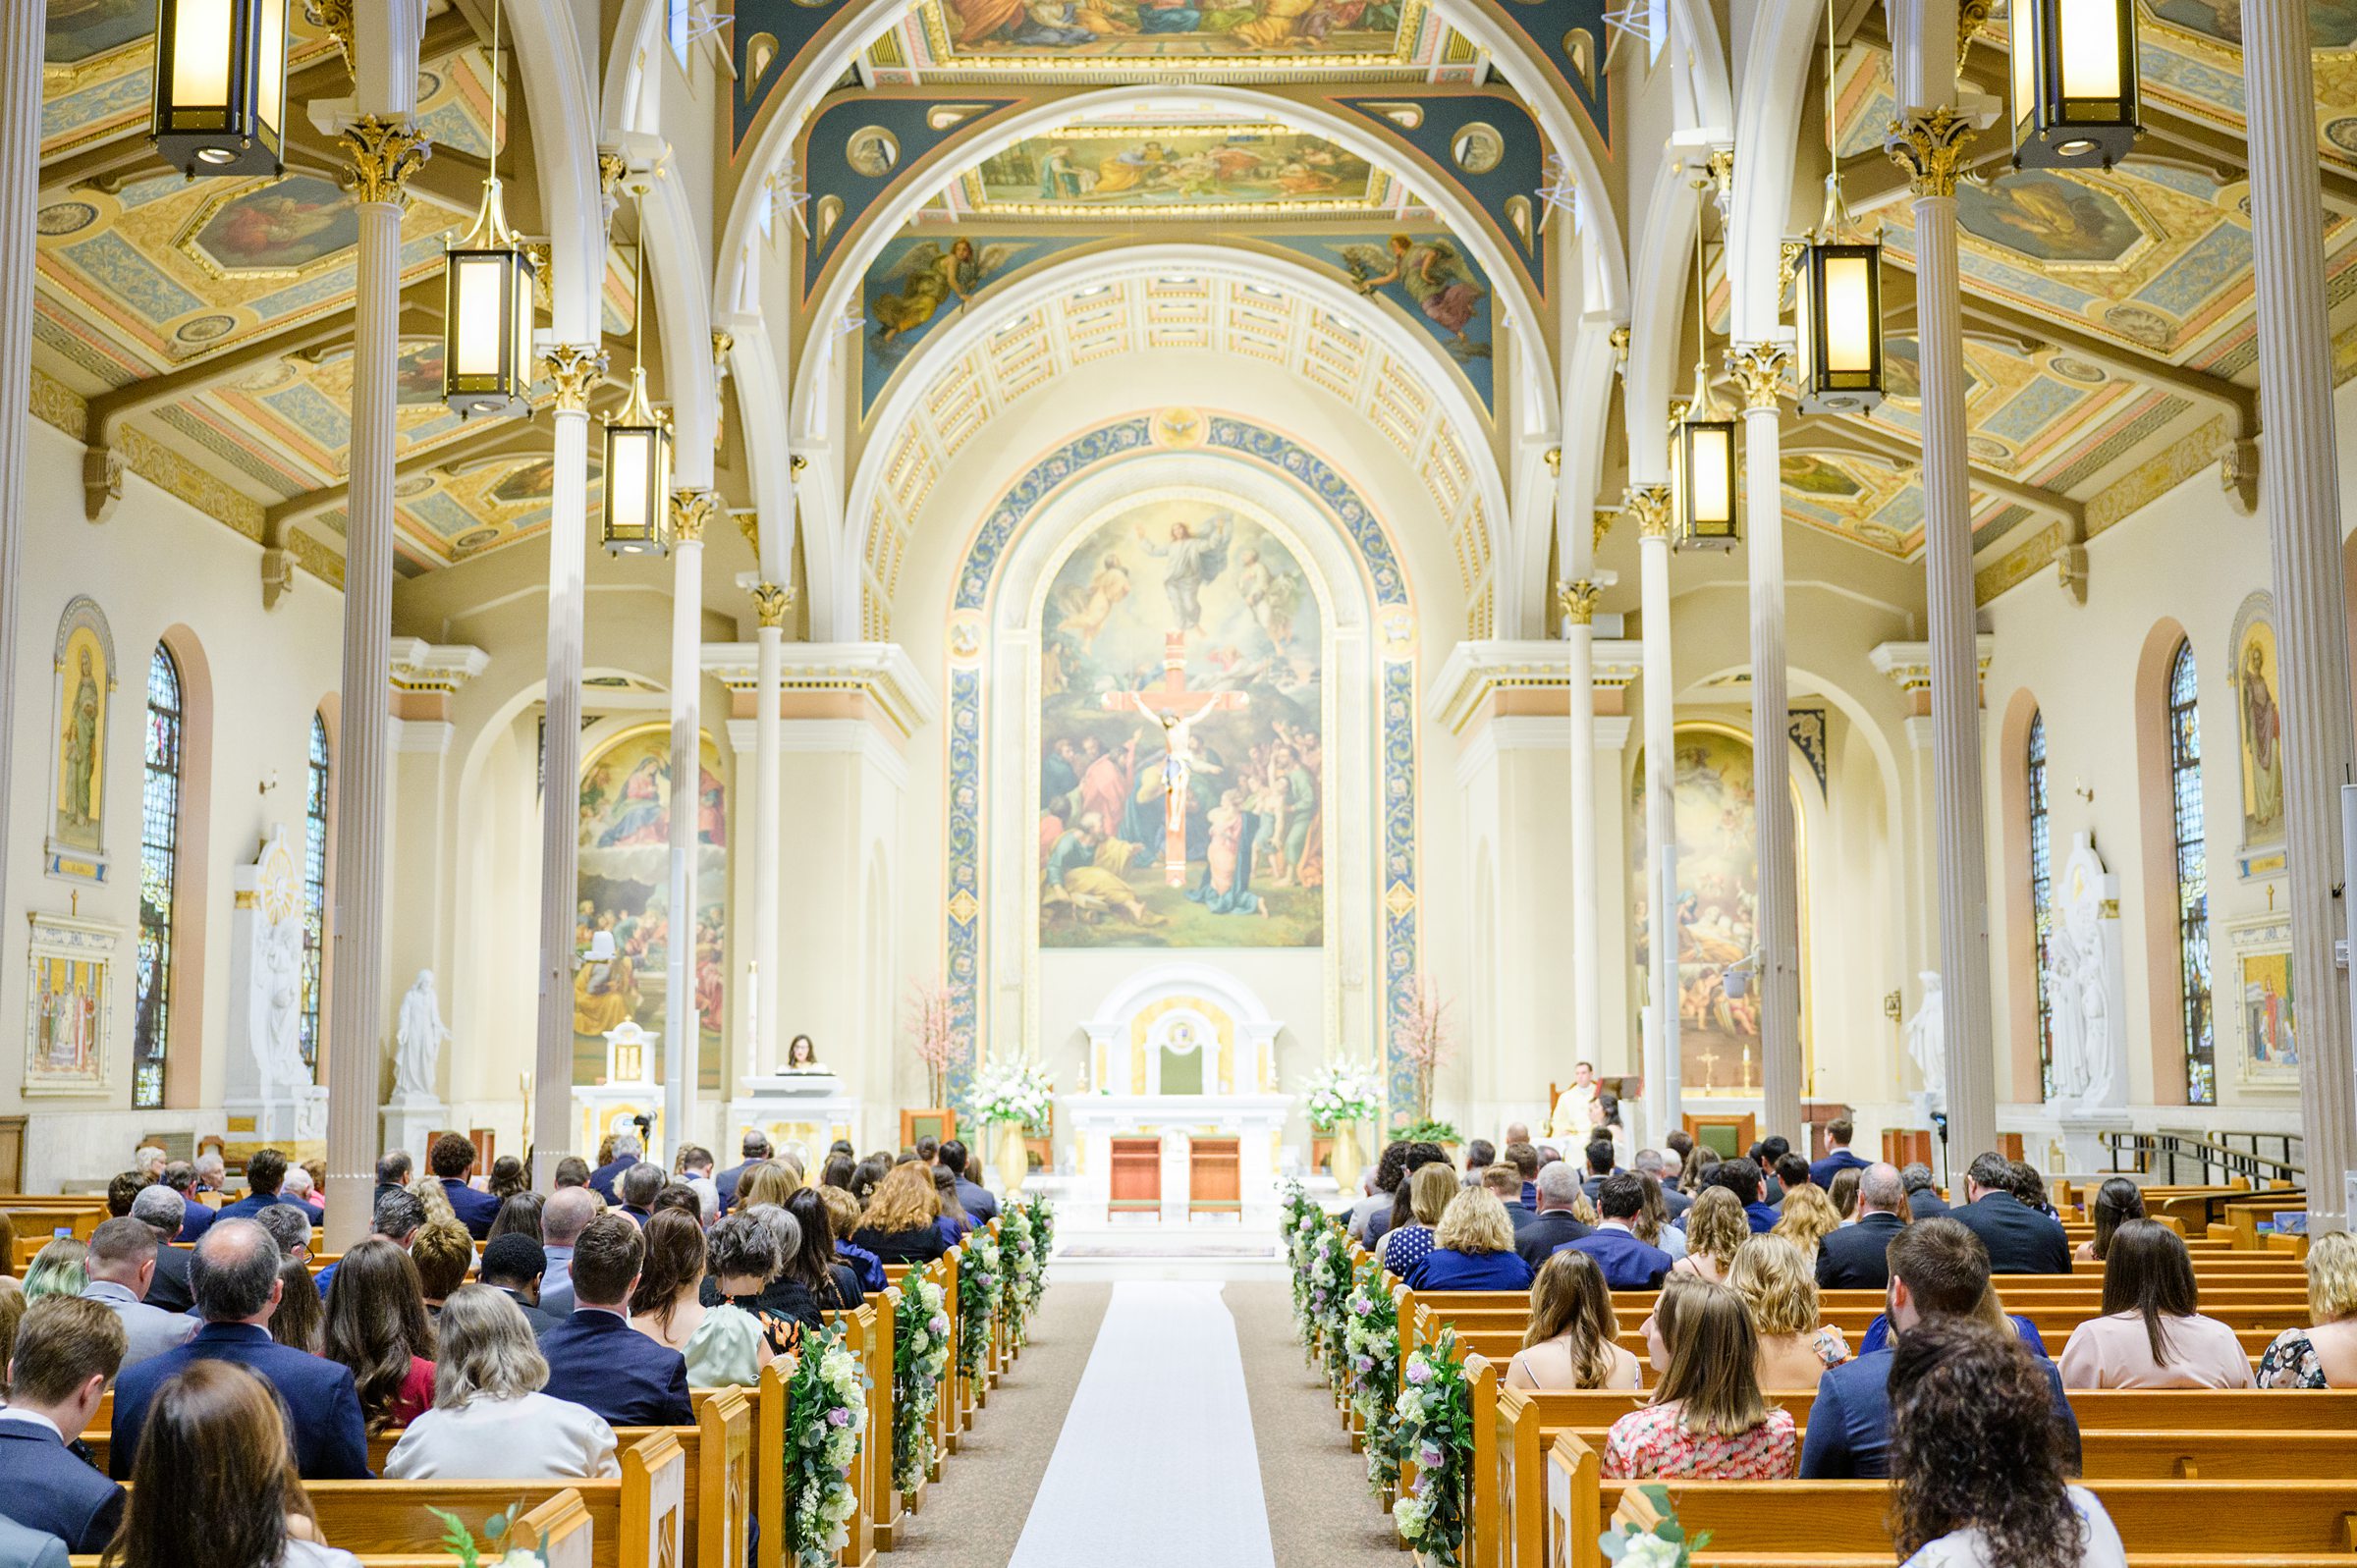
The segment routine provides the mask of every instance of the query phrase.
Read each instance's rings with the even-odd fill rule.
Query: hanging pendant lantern
[[[633,367],[630,402],[605,420],[601,540],[610,554],[667,554],[671,543],[670,496],[672,464],[672,437],[667,418],[647,401],[643,367]]]
[[[1850,239],[1812,240],[1802,254],[1796,279],[1796,379],[1799,413],[1863,413],[1877,406],[1884,398],[1884,343],[1880,295],[1880,243]]]
[[[163,158],[190,178],[278,176],[282,171],[287,43],[287,0],[159,0],[152,94],[151,142]]]
[[[1693,400],[1673,429],[1672,462],[1672,547],[1731,550],[1737,544],[1736,421],[1721,412],[1713,396],[1708,373],[1709,327],[1706,289],[1706,257],[1702,225],[1710,180],[1696,183],[1698,196],[1694,264],[1697,347]]]
[[[499,181],[487,180],[482,204],[469,234],[446,250],[443,400],[461,418],[531,412],[527,393],[533,374],[531,340],[536,270],[529,253],[505,221]]]
[[[2015,167],[2110,167],[2130,152],[2139,130],[2137,123],[2138,75],[2135,0],[2013,0],[2010,46]]]

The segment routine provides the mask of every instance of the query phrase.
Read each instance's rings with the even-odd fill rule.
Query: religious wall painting
[[[1414,46],[1423,8],[1419,0],[927,0],[920,13],[929,53],[951,65],[1021,63],[1065,59],[1188,63],[1233,59],[1313,66],[1351,57],[1398,57]]]
[[[1387,206],[1391,179],[1355,154],[1325,139],[1273,124],[1188,127],[1069,126],[1049,135],[1024,138],[983,160],[963,181],[965,202],[973,211],[1080,216],[1113,209],[1127,215],[1252,211],[1296,212],[1362,210]]]
[[[2151,15],[2204,37],[2239,50],[2242,42],[2242,0],[2148,0]],[[2311,47],[2317,50],[2341,49],[2357,42],[2357,5],[2348,0],[2309,0],[2307,10]]]
[[[2145,238],[2145,231],[2119,195],[2064,171],[2030,169],[2007,173],[1985,187],[1960,182],[1957,189],[1957,221],[1969,234],[2044,264],[2090,265],[2117,263]]]
[[[111,634],[100,607],[86,596],[76,596],[65,609],[54,643],[55,718],[52,733],[51,813],[45,859],[47,874],[67,881],[104,882],[109,864],[104,844],[104,805],[110,766],[109,725],[116,684],[116,663]]]
[[[1273,242],[1306,256],[1330,270],[1361,296],[1389,300],[1447,351],[1471,384],[1486,409],[1494,406],[1494,292],[1490,279],[1467,245],[1448,232],[1378,231],[1344,235],[1271,236]]]
[[[78,66],[133,42],[150,38],[154,30],[157,13],[153,0],[49,0],[45,17],[44,63],[55,66]]]
[[[576,1082],[594,1083],[604,1072],[608,1032],[627,1020],[661,1038],[656,1049],[667,1065],[674,1059],[666,1029],[667,961],[673,923],[670,907],[670,734],[664,725],[647,725],[623,732],[598,749],[582,770],[579,791],[574,1016]],[[692,924],[694,1007],[699,1037],[699,1088],[720,1090],[727,980],[727,804],[718,751],[708,736],[701,740],[697,799],[697,907]]]
[[[114,961],[122,935],[118,928],[91,921],[34,911],[30,915],[24,1092],[26,1096],[103,1095],[113,1088],[111,1039],[114,998]]]
[[[1258,521],[1212,500],[1158,499],[1127,506],[1090,530],[1071,550],[1049,584],[1040,617],[1039,940],[1044,947],[1313,947],[1323,945],[1326,873],[1322,611],[1308,574],[1289,543]]]
[[[2284,837],[2284,791],[2279,671],[2275,636],[2271,620],[2250,612],[2247,602],[2244,614],[2237,617],[2230,670],[2236,696],[2237,755],[2242,812],[2242,849],[2247,858],[2254,851],[2280,845]]]
[[[2228,944],[2233,954],[2233,1005],[2239,1037],[2238,1081],[2248,1087],[2297,1086],[2299,1072],[2289,923],[2278,914],[2239,921],[2228,927]]]
[[[935,328],[956,318],[976,297],[1005,280],[1014,270],[1085,241],[1070,238],[1017,237],[938,231],[927,233],[909,232],[887,243],[864,275],[861,295],[864,316],[861,370],[862,414],[871,408],[896,369],[911,350]]]

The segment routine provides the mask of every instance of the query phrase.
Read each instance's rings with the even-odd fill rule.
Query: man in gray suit
[[[576,1305],[571,1270],[575,1245],[582,1231],[600,1211],[595,1195],[587,1188],[563,1188],[552,1194],[543,1210],[542,1224],[545,1271],[540,1283],[539,1304],[543,1311],[560,1319],[571,1315]]]
[[[121,1365],[130,1367],[187,1343],[201,1325],[199,1320],[185,1314],[168,1313],[144,1301],[155,1275],[161,1242],[156,1230],[138,1218],[119,1217],[101,1223],[89,1238],[86,1265],[88,1284],[81,1294],[108,1306],[121,1321],[127,1336],[127,1350]]]
[[[65,1544],[56,1538],[24,1527],[0,1517],[0,1568],[70,1568],[70,1558]]]

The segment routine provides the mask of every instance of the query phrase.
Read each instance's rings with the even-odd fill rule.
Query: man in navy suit
[[[1902,1181],[1906,1190],[1910,1217],[1914,1219],[1945,1217],[1950,1213],[1949,1205],[1940,1194],[1930,1166],[1920,1162],[1912,1162],[1901,1169]]]
[[[171,1313],[187,1313],[194,1302],[188,1277],[193,1255],[189,1249],[170,1245],[182,1226],[188,1203],[167,1186],[149,1186],[135,1198],[130,1217],[139,1219],[156,1232],[159,1241],[155,1271],[144,1299],[147,1304]]]
[[[66,1446],[81,1437],[123,1359],[127,1340],[119,1319],[102,1303],[82,1298],[51,1297],[35,1302],[24,1315],[9,1367],[7,1407],[0,1410],[0,1515],[65,1541],[74,1552],[101,1552],[114,1534],[125,1507],[125,1490]]]
[[[637,1282],[645,1252],[638,1227],[620,1214],[606,1214],[590,1221],[576,1241],[572,1267],[575,1306],[572,1316],[540,1336],[539,1349],[550,1370],[544,1393],[580,1404],[614,1426],[685,1426],[694,1424],[683,1355],[630,1326],[627,1306]]]
[[[185,1205],[183,1226],[177,1235],[165,1239],[192,1245],[216,1218],[214,1211],[195,1198],[195,1168],[191,1162],[175,1162],[165,1167],[160,1183],[182,1196]]]
[[[466,1181],[477,1159],[473,1144],[460,1133],[445,1133],[435,1140],[429,1152],[429,1166],[445,1190],[454,1213],[477,1242],[485,1240],[500,1208],[500,1200],[470,1187]]]
[[[1536,1271],[1558,1248],[1590,1235],[1591,1228],[1573,1217],[1571,1210],[1582,1192],[1579,1174],[1570,1163],[1559,1160],[1542,1166],[1536,1177],[1537,1212],[1516,1234],[1516,1251]]]
[[[642,1162],[643,1147],[636,1135],[626,1133],[615,1136],[614,1158],[591,1173],[589,1185],[612,1206],[618,1206],[621,1201],[617,1192],[617,1182],[624,1172]]]
[[[1868,1164],[1859,1182],[1857,1219],[1825,1236],[1820,1242],[1815,1270],[1820,1289],[1886,1289],[1890,1281],[1888,1251],[1891,1241],[1906,1227],[1897,1215],[1905,1196],[1898,1169],[1886,1163]]]
[[[2023,1204],[2011,1191],[2011,1164],[2000,1154],[1989,1152],[1977,1156],[1968,1168],[1966,1186],[1968,1203],[1950,1210],[1950,1217],[1979,1236],[1987,1249],[1991,1271],[1996,1274],[2069,1274],[2072,1271],[2071,1249],[2059,1221]]]
[[[289,1166],[284,1153],[266,1148],[256,1152],[247,1162],[248,1196],[237,1203],[225,1207],[216,1213],[215,1219],[250,1218],[264,1208],[280,1204],[297,1204],[298,1200],[284,1197],[280,1191]]]
[[[1726,1187],[1743,1206],[1749,1227],[1753,1233],[1764,1233],[1772,1229],[1780,1217],[1776,1210],[1761,1199],[1764,1176],[1759,1166],[1749,1159],[1723,1160],[1706,1178],[1706,1184]]]
[[[1891,1415],[1888,1386],[1893,1352],[1887,1346],[1828,1371],[1822,1378],[1807,1426],[1800,1470],[1801,1479],[1880,1479],[1888,1477]],[[1990,1282],[1989,1256],[1978,1237],[1954,1218],[1917,1220],[1903,1228],[1889,1247],[1891,1279],[1887,1296],[1889,1317],[1897,1336],[1903,1337],[1928,1317],[1975,1312]],[[2040,1357],[2052,1390],[2056,1421],[2064,1431],[2068,1469],[2078,1471],[2081,1450],[2079,1432],[2056,1367]]]
[[[1641,1178],[1625,1171],[1606,1178],[1595,1201],[1601,1217],[1598,1226],[1589,1236],[1566,1243],[1560,1249],[1586,1253],[1602,1268],[1608,1287],[1617,1290],[1658,1290],[1673,1261],[1668,1253],[1636,1238],[1631,1224],[1643,1208],[1644,1192]]]
[[[968,1179],[969,1152],[961,1141],[950,1138],[941,1144],[938,1151],[939,1163],[952,1172],[960,1205],[978,1225],[986,1225],[998,1217],[1000,1210],[997,1198],[984,1187]]]
[[[192,1276],[196,1308],[206,1325],[189,1344],[131,1368],[116,1383],[110,1466],[118,1480],[131,1474],[142,1426],[152,1398],[163,1382],[196,1360],[219,1360],[242,1366],[273,1386],[286,1410],[298,1472],[306,1480],[368,1479],[366,1433],[352,1372],[344,1366],[275,1342],[266,1327],[282,1296],[280,1249],[261,1226],[247,1219],[219,1219],[195,1250]]]
[[[714,1179],[719,1201],[720,1212],[725,1215],[733,1206],[738,1188],[745,1173],[753,1166],[770,1159],[773,1153],[773,1145],[766,1135],[757,1130],[748,1130],[743,1136],[740,1146],[743,1161],[739,1165],[719,1172]]]
[[[1583,1190],[1591,1203],[1598,1202],[1602,1186],[1615,1171],[1615,1150],[1610,1138],[1600,1137],[1590,1141],[1584,1148],[1588,1173],[1583,1184]]]
[[[1846,1118],[1836,1118],[1826,1125],[1826,1137],[1832,1152],[1810,1164],[1810,1182],[1821,1188],[1830,1188],[1835,1177],[1840,1170],[1848,1168],[1863,1169],[1870,1163],[1850,1152],[1848,1146],[1854,1135],[1854,1124]]]
[[[615,1187],[623,1202],[618,1212],[630,1217],[643,1229],[651,1217],[651,1205],[667,1184],[662,1167],[652,1162],[643,1161],[623,1171]]]

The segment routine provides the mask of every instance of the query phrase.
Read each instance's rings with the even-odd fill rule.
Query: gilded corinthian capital
[[[586,413],[592,388],[607,368],[607,358],[602,350],[590,345],[560,344],[551,347],[543,361],[555,385],[557,411],[562,412]]]
[[[1944,106],[1914,112],[1890,124],[1885,150],[1907,173],[1913,194],[1952,197],[1973,134],[1972,124],[1949,107]]]
[[[1792,355],[1781,343],[1762,341],[1732,347],[1727,357],[1727,372],[1741,392],[1747,409],[1771,409],[1776,407],[1785,387],[1785,373]]]
[[[1568,625],[1591,625],[1600,591],[1598,585],[1588,580],[1582,579],[1558,584],[1558,600],[1562,621]]]
[[[764,582],[756,585],[751,591],[754,599],[758,624],[764,628],[783,627],[787,614],[794,601],[794,589],[790,586]]]
[[[1641,538],[1668,538],[1670,530],[1670,489],[1666,483],[1631,487],[1626,493],[1623,511],[1637,521]]]
[[[388,121],[374,116],[361,116],[339,131],[339,140],[352,156],[355,198],[361,204],[406,205],[405,184],[430,156],[430,137],[412,123]]]
[[[670,499],[672,527],[675,542],[701,544],[707,524],[719,512],[719,497],[710,490],[674,491]]]

